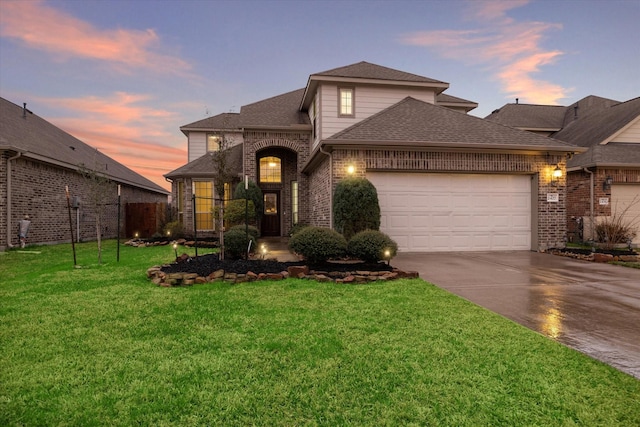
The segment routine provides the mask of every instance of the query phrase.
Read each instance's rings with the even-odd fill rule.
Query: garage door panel
[[[635,227],[636,235],[632,243],[640,244],[640,184],[613,184],[611,190],[611,195],[612,211],[621,215],[624,211],[624,222],[632,224]]]
[[[398,243],[400,250],[426,252],[431,251],[526,250],[530,249],[531,235],[531,217],[530,176],[498,175],[440,174],[382,173],[371,173],[368,177],[378,190],[381,210],[381,230],[391,236]]]

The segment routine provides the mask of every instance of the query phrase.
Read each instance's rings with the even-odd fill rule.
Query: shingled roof
[[[502,125],[415,99],[410,96],[400,102],[324,140],[325,144],[377,144],[419,147],[439,147],[522,150],[573,152],[578,148],[571,144]]]
[[[311,77],[318,76],[365,79],[397,81],[429,83],[439,83],[448,85],[448,83],[426,77],[362,61],[357,63],[317,73],[312,74]]]
[[[0,149],[21,152],[23,156],[77,171],[82,166],[91,168],[97,165],[104,168],[105,174],[112,180],[162,194],[169,194],[166,190],[144,177],[52,124],[35,114],[3,98],[0,98]]]
[[[191,177],[213,177],[214,173],[214,162],[217,152],[210,152],[164,175],[166,178],[173,179],[186,176]],[[232,174],[235,175],[241,176],[242,172],[242,153],[243,155],[242,145],[239,144],[228,149],[228,153],[227,164]]]
[[[563,126],[566,111],[566,107],[562,106],[512,103],[513,104],[507,104],[499,109],[495,110],[484,119],[500,124],[528,130],[542,130],[555,131],[560,130]]]

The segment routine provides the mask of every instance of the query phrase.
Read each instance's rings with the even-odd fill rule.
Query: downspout
[[[583,170],[590,174],[590,236],[592,241],[594,241],[594,204],[594,173],[585,167],[584,166]]]
[[[7,159],[7,222],[7,247],[10,248],[12,247],[11,242],[12,233],[11,232],[11,221],[12,213],[11,209],[12,205],[11,194],[12,196],[11,179],[11,161],[12,161],[21,157],[23,153],[18,151],[17,155]]]
[[[323,154],[327,155],[329,158],[329,164],[330,168],[329,173],[330,174],[329,179],[329,228],[333,229],[333,209],[332,205],[333,191],[333,168],[332,153],[324,151],[322,146],[320,143],[319,147],[319,151]]]

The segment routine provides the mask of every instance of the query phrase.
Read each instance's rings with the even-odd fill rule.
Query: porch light
[[[603,190],[606,191],[611,189],[611,186],[613,182],[613,178],[611,176],[607,176],[603,182]]]
[[[551,181],[552,186],[556,186],[558,185],[558,181],[562,176],[562,171],[558,164],[554,170],[553,169],[552,176],[552,183]]]
[[[353,175],[355,172],[355,166],[353,165],[349,165],[347,168],[347,172],[349,175]]]

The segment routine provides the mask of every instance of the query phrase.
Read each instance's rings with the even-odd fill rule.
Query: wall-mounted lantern
[[[355,166],[353,165],[348,165],[347,168],[347,172],[349,175],[353,175],[355,172]]]
[[[613,182],[613,178],[611,176],[607,176],[603,182],[603,190],[606,191],[611,189],[611,186]]]
[[[553,169],[552,176],[552,185],[557,187],[559,179],[562,177],[562,171],[558,164],[554,170]]]

